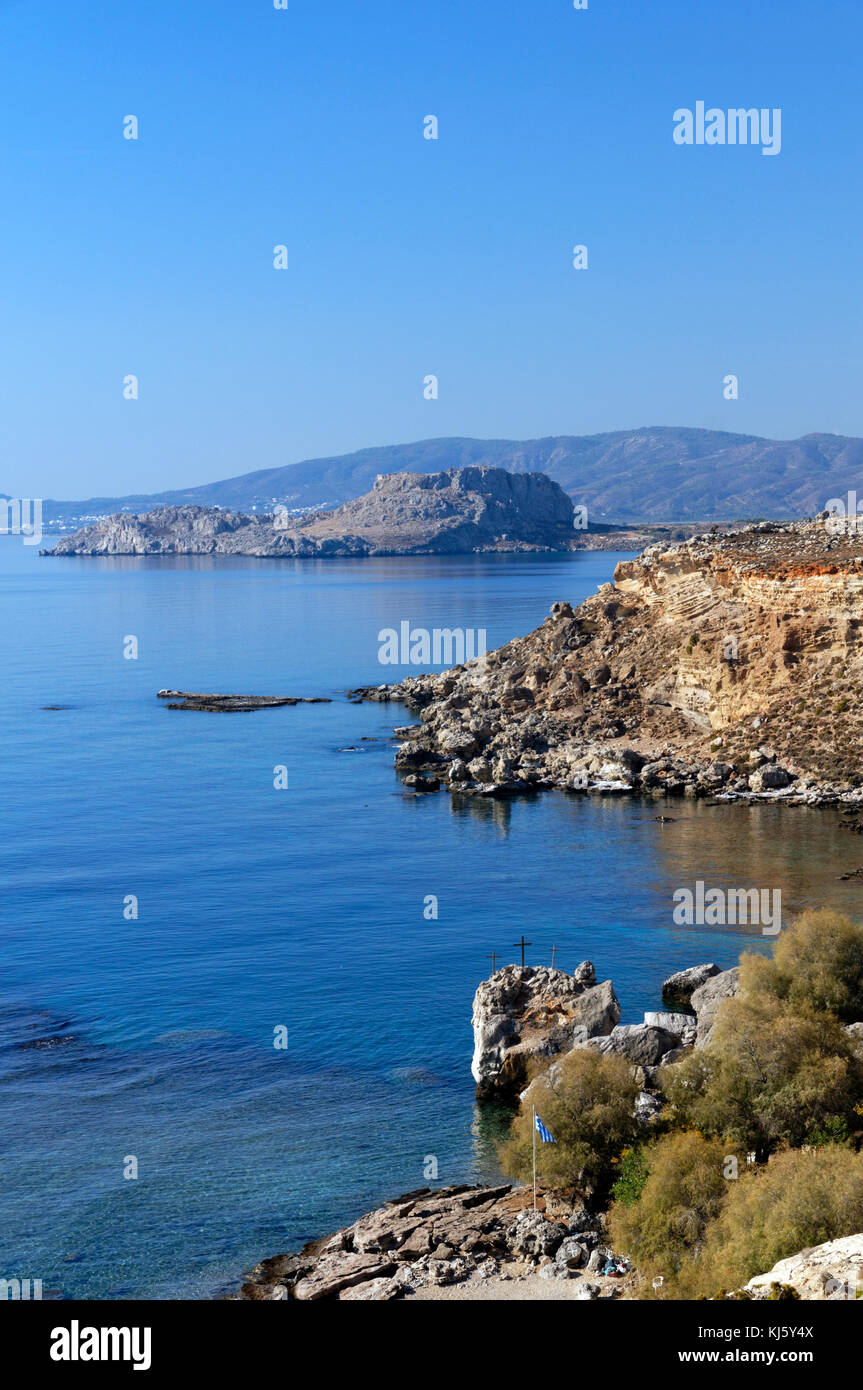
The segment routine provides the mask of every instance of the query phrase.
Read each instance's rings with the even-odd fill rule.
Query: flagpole
[[[532,1128],[533,1140],[532,1144],[533,1164],[533,1208],[535,1212],[537,1208],[536,1191],[536,1114],[535,1105],[532,1105]]]

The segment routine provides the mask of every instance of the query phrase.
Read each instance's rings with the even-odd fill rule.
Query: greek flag
[[[543,1143],[552,1143],[556,1142],[548,1129],[543,1124],[538,1114],[535,1113],[535,1125],[537,1133],[539,1134]]]

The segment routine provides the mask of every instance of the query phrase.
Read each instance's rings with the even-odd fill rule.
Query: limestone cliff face
[[[653,547],[617,567],[615,578],[574,611],[566,602],[555,603],[542,627],[475,662],[439,675],[412,677],[385,691],[366,691],[371,698],[400,698],[419,711],[423,724],[408,731],[396,764],[413,773],[431,772],[452,790],[470,794],[500,794],[546,786],[640,790],[663,793],[775,796],[804,800],[863,799],[863,724],[857,711],[863,686],[863,536],[833,536],[823,521],[783,525],[766,523],[722,536],[700,537],[670,548]]]
[[[295,518],[285,512],[255,517],[199,506],[166,507],[141,516],[115,515],[60,540],[52,554],[71,555],[245,554],[266,557],[295,556],[299,557],[463,553],[491,550],[567,549],[574,543],[573,504],[560,487],[540,473],[513,474],[501,469],[475,467],[428,475],[406,473],[378,477],[370,493],[334,510]]]
[[[859,541],[838,543],[820,524],[762,527],[719,542],[704,538],[664,552],[652,546],[636,560],[617,566],[614,586],[624,599],[637,605],[654,634],[659,655],[675,655],[670,668],[659,674],[646,696],[654,702],[666,701],[706,729],[722,731],[747,716],[767,714],[769,705],[792,692],[799,696],[801,682],[825,681],[849,660],[863,664],[859,630],[863,611],[863,549]]]

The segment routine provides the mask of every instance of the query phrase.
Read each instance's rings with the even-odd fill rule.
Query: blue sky
[[[0,315],[0,492],[62,498],[166,489],[361,447],[451,434],[517,438],[680,423],[786,437],[817,430],[863,434],[860,267],[863,218],[859,68],[863,23],[861,0],[590,0],[586,12],[560,0],[292,0],[286,13],[267,0],[152,0],[133,6],[110,0],[0,0]],[[703,99],[709,106],[782,108],[782,154],[765,158],[757,147],[676,147],[672,113]],[[571,248],[589,246],[589,270],[573,271]],[[273,270],[273,246],[289,246],[289,270]],[[725,374],[739,376],[740,399],[723,400]],[[425,115],[438,115],[439,141],[422,139]],[[123,377],[139,376],[139,400],[123,400]],[[125,115],[139,117],[139,140],[123,140]],[[439,399],[424,400],[423,378],[438,375]]]

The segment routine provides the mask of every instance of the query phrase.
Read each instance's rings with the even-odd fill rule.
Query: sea
[[[349,688],[395,680],[414,668],[379,663],[382,629],[485,628],[489,649],[536,627],[557,599],[578,603],[611,577],[620,554],[300,560],[237,558],[50,558],[9,536],[0,540],[3,778],[0,859],[0,1278],[41,1279],[44,1298],[201,1299],[233,1291],[255,1262],[338,1228],[379,1203],[420,1186],[494,1180],[504,1114],[476,1108],[470,1071],[472,995],[495,964],[525,959],[571,971],[586,957],[615,985],[627,1023],[660,1006],[660,984],[671,972],[708,959],[727,969],[744,949],[770,950],[758,927],[675,926],[672,894],[682,886],[779,888],[784,917],[813,904],[855,908],[861,885],[837,881],[854,853],[834,811],[547,792],[505,801],[407,793],[393,767],[393,727],[412,720],[402,705],[349,701]],[[167,709],[159,689],[326,698],[331,702],[217,714]]]

